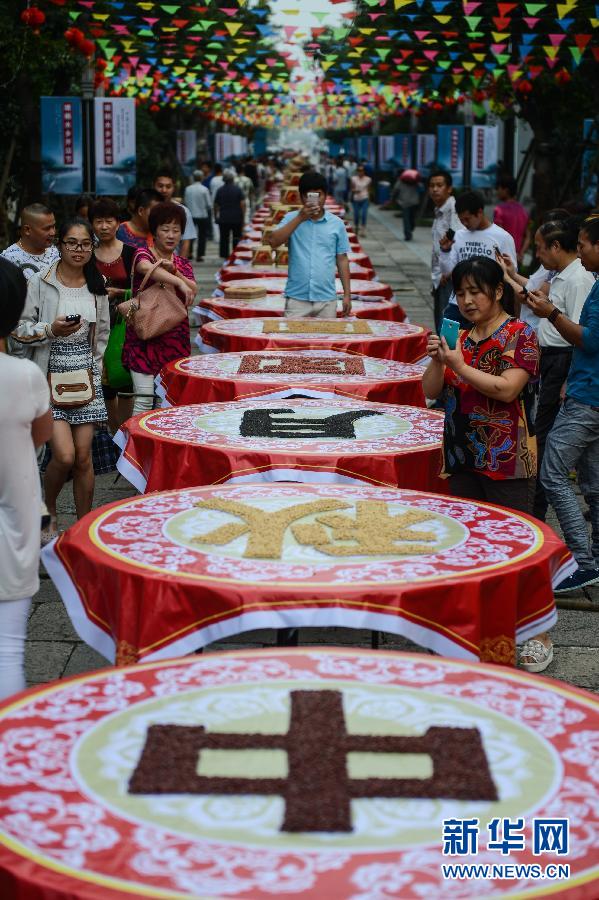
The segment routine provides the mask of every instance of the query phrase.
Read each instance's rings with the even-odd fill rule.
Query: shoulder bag
[[[156,280],[147,288],[146,285],[154,271],[161,265],[162,260],[158,260],[148,271],[141,282],[137,295],[129,301],[119,304],[117,310],[132,327],[139,338],[145,341],[159,337],[171,330],[187,318],[187,311],[185,306],[177,296],[175,290],[172,286]]]
[[[82,368],[64,372],[48,372],[47,376],[50,392],[52,405],[58,408],[72,408],[84,406],[93,400],[96,395],[92,368]],[[93,347],[96,323],[92,323],[88,334],[90,346]],[[96,310],[96,320],[98,313],[98,304],[96,294],[94,298]]]

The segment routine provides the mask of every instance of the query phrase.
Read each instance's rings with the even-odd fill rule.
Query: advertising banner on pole
[[[259,157],[265,155],[267,152],[267,144],[268,132],[266,128],[257,128],[254,133],[253,140],[253,150],[254,156]]]
[[[135,119],[135,101],[131,98],[117,98],[103,97],[94,99],[95,158],[96,178],[96,195],[126,195],[128,189],[136,184],[136,142]]]
[[[195,130],[177,130],[176,135],[176,141],[177,159],[185,176],[189,178],[196,167],[197,151],[197,135]]]
[[[398,166],[402,168],[412,168],[413,163],[412,160],[413,138],[412,134],[397,134],[395,137],[395,158]]]
[[[471,160],[471,187],[481,189],[490,189],[495,187],[497,176],[498,146],[498,131],[497,126],[472,125]]]
[[[425,179],[430,175],[435,162],[436,148],[436,135],[432,134],[418,134],[416,137],[416,152],[415,167]]]
[[[42,193],[70,194],[77,195],[83,192],[83,148],[81,99],[74,97],[40,97],[41,117]]]
[[[452,176],[454,187],[462,187],[464,183],[464,166],[465,134],[463,125],[438,125],[437,130],[437,166],[449,172]]]
[[[358,156],[360,160],[366,160],[371,166],[376,166],[376,157],[375,138],[370,135],[368,136],[362,136],[358,138]]]
[[[392,135],[378,136],[379,169],[383,171],[389,171],[394,167],[395,144],[395,136]]]
[[[585,202],[592,207],[596,206],[598,197],[599,181],[599,168],[597,164],[597,160],[599,153],[599,128],[595,119],[587,118],[583,120],[583,133],[584,149],[581,162],[581,185]]]

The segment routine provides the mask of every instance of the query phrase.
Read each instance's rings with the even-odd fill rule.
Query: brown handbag
[[[96,396],[93,368],[83,368],[64,372],[48,372],[47,377],[51,398],[51,402],[53,406],[64,409],[81,407],[91,402]],[[92,351],[95,344],[96,323],[90,323],[88,339]],[[94,300],[96,312],[96,321],[98,314],[98,299],[94,293]]]
[[[121,314],[128,324],[132,325],[138,337],[145,341],[159,337],[171,330],[187,318],[187,311],[185,306],[177,296],[174,288],[170,285],[157,281],[153,282],[149,287],[145,287],[151,275],[161,264],[163,260],[158,260],[146,274],[135,297],[118,305],[117,310]]]

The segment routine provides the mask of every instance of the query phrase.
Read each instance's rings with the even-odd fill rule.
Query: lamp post
[[[83,177],[84,193],[95,194],[95,157],[94,134],[94,82],[95,76],[93,59],[86,59],[82,72],[81,83],[83,134]]]

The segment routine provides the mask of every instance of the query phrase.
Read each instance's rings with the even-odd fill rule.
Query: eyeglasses
[[[94,243],[90,240],[77,241],[73,239],[69,239],[62,242],[65,247],[70,251],[74,251],[81,250],[87,252],[91,251]]]

